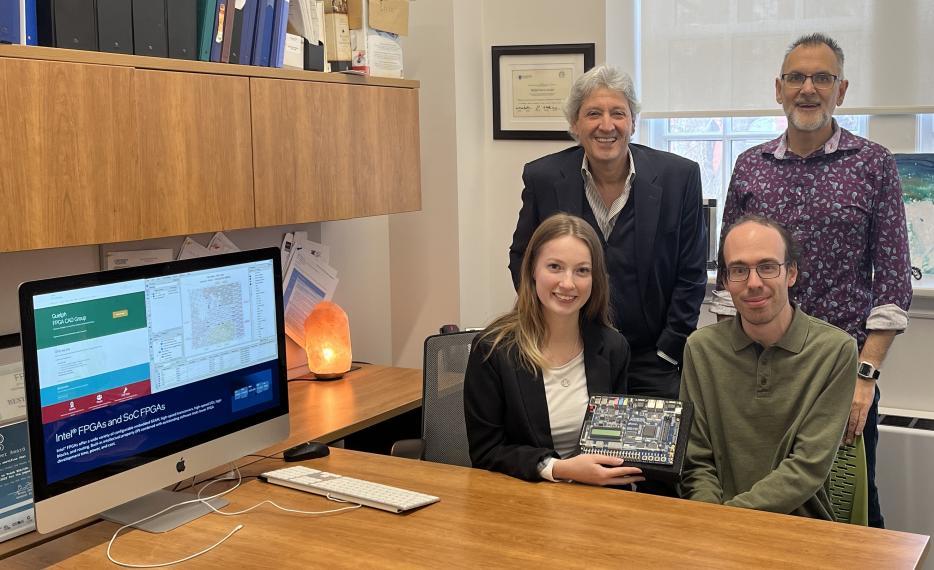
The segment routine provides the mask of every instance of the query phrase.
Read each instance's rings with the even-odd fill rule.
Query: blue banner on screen
[[[275,401],[277,361],[255,367],[244,376],[243,371],[197,382],[184,387],[134,399],[45,424],[47,479],[51,483],[73,476],[133,454],[139,454],[179,439],[180,435],[197,433],[234,421],[240,416],[246,416],[273,406]]]

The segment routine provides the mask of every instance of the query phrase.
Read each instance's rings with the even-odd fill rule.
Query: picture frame
[[[596,45],[592,43],[570,44],[500,46],[491,46],[492,65],[493,138],[497,140],[572,140],[567,131],[568,125],[563,111],[564,103],[576,78],[594,66]]]

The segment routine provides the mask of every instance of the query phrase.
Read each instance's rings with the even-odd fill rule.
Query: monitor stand
[[[105,519],[123,525],[128,525],[178,503],[198,499],[195,494],[184,492],[175,492],[164,490],[160,490],[103,512],[100,516]],[[147,520],[133,527],[152,533],[162,533],[172,530],[206,514],[213,512],[211,508],[201,502],[184,505],[170,510],[156,517]],[[226,500],[218,497],[208,501],[214,507],[218,509],[225,507],[230,503]]]

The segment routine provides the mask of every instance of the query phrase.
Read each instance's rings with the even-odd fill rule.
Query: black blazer
[[[518,365],[517,349],[504,350],[500,347],[490,355],[490,343],[481,341],[471,352],[465,376],[464,393],[465,416],[470,455],[473,466],[503,473],[526,480],[540,480],[538,465],[545,457],[559,457],[554,450],[542,372],[533,373]],[[583,328],[584,361],[588,393],[621,394],[627,391],[626,373],[630,357],[628,343],[620,333],[607,327],[591,324]]]
[[[702,192],[699,166],[694,162],[673,154],[634,144],[629,144],[636,170],[631,192],[637,196],[634,215],[637,277],[640,291],[639,299],[623,298],[614,284],[620,280],[619,252],[605,250],[611,286],[611,304],[637,304],[632,310],[642,310],[649,329],[644,336],[657,339],[655,347],[680,362],[686,337],[695,330],[701,305],[706,291],[707,232],[702,207]],[[522,257],[533,232],[544,219],[560,211],[582,217],[586,200],[581,168],[584,152],[583,147],[577,146],[541,158],[526,165],[523,174],[522,205],[511,245],[509,266],[515,286],[518,286]],[[595,227],[604,245],[603,233]],[[610,238],[620,230],[618,224]]]

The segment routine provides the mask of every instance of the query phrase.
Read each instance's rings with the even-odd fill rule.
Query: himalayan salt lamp
[[[352,358],[351,353],[351,343],[348,318],[345,312],[335,303],[323,301],[316,304],[304,322],[305,344],[309,370],[319,379],[338,379],[350,370]]]

